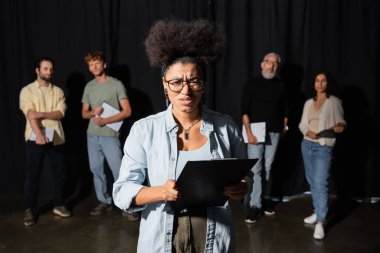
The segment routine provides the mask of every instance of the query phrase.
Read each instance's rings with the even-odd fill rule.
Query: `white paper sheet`
[[[266,123],[264,122],[258,122],[256,123],[252,123],[250,124],[252,133],[257,139],[259,143],[263,143],[265,142],[266,132]],[[248,139],[246,130],[244,126],[242,128],[242,133],[245,143],[248,143]]]
[[[110,117],[120,112],[120,111],[108,104],[109,103],[103,102],[101,106],[103,109],[103,111],[100,117],[105,118]],[[124,121],[117,121],[119,122],[115,122],[107,124],[106,125],[106,126],[118,132],[120,129],[123,122]]]
[[[41,129],[42,133],[48,138],[49,142],[52,142],[53,141],[54,133],[54,129],[52,128],[44,128],[46,129]],[[31,141],[35,141],[36,139],[36,135],[34,131],[32,131],[30,139]]]

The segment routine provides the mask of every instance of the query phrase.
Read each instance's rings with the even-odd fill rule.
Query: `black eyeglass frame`
[[[194,91],[201,91],[203,87],[204,83],[205,82],[201,79],[197,77],[192,78],[187,80],[179,79],[166,80],[164,76],[163,79],[163,80],[168,83],[168,86],[171,91],[176,93],[180,93],[183,89],[185,85],[188,85],[191,90]],[[172,89],[174,84],[172,83],[181,83],[181,89],[177,91]],[[194,85],[196,85],[197,84],[192,85],[191,84],[194,80],[198,80],[200,83],[200,87],[196,89],[193,88]]]

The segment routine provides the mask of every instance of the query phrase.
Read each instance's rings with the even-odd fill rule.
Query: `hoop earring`
[[[168,93],[167,89],[164,89],[165,98],[166,102],[166,107],[170,106],[169,105],[169,102]]]
[[[203,86],[202,89],[202,93],[203,95],[206,91],[205,86]]]

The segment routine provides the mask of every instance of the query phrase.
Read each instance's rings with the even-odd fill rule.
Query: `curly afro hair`
[[[164,68],[174,63],[179,59],[184,58],[193,58],[204,67],[213,63],[221,57],[224,46],[224,35],[219,29],[208,21],[203,19],[191,21],[183,21],[174,19],[172,20],[161,20],[156,22],[152,27],[145,42],[146,51],[151,65],[154,66],[160,66]]]

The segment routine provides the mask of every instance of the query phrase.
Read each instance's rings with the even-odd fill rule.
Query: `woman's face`
[[[193,63],[179,63],[175,63],[168,68],[163,78],[163,85],[168,95],[168,97],[173,106],[173,110],[179,112],[190,113],[198,109],[201,99],[203,93],[201,88],[203,84],[202,77],[201,73],[197,65]],[[180,90],[182,84],[182,90]]]
[[[325,93],[327,89],[328,82],[327,81],[327,77],[323,74],[318,74],[315,79],[314,87],[317,93]]]

